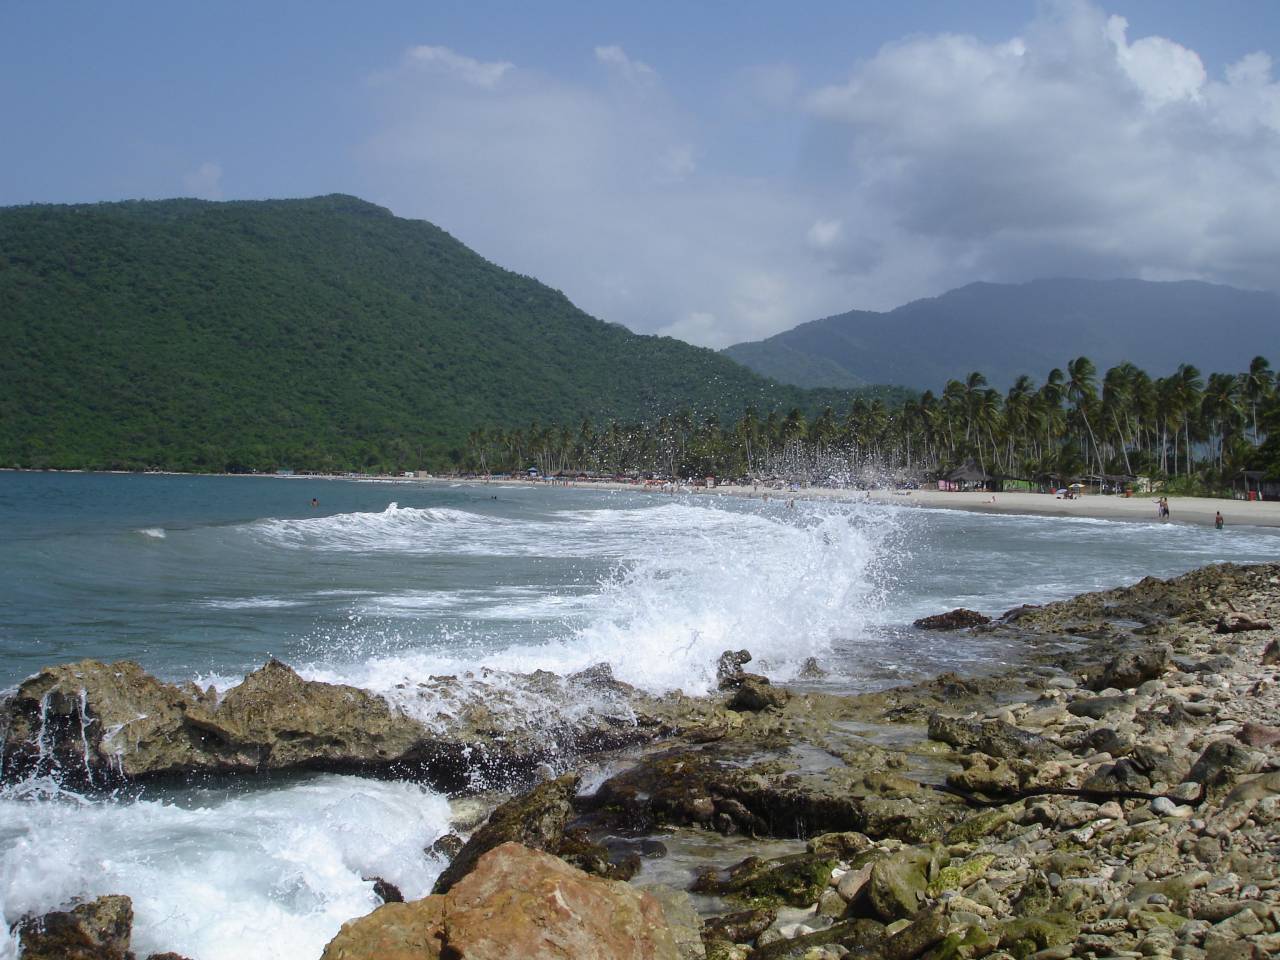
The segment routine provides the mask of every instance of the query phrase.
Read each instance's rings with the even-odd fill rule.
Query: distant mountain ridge
[[[1280,332],[1280,297],[1273,293],[1249,291],[1196,281],[1087,280],[1059,278],[1016,284],[973,283],[933,298],[917,300],[885,313],[855,310],[807,323],[764,340],[734,344],[722,352],[762,375],[800,386],[855,387],[869,382],[898,384],[920,390],[941,390],[948,379],[962,379],[971,371],[982,371],[996,387],[1007,387],[1021,373],[1038,379],[1076,356],[1087,355],[1101,370],[1127,360],[1155,375],[1167,375],[1180,363],[1193,363],[1205,371],[1246,369],[1252,356],[1273,351]]]
[[[479,428],[577,425],[583,419],[653,420],[687,406],[698,416],[735,416],[749,404],[767,410],[848,400],[830,391],[816,395],[766,380],[718,353],[667,337],[643,336],[587,315],[556,290],[496,266],[429,222],[404,219],[353,196],[333,195],[311,199],[219,202],[177,200],[0,208],[0,428],[0,466],[196,470],[323,470],[408,469],[460,462],[471,431]]]

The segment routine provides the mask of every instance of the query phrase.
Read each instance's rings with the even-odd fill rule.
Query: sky
[[[768,2],[409,2],[80,2],[0,0],[0,205],[191,196],[217,200],[352,194],[440,226],[490,260],[560,289],[587,312],[642,333],[659,333],[718,348],[850,309],[885,309],[975,281],[1014,282],[1049,276],[1199,279],[1258,289],[1280,289],[1280,6],[1269,0],[1135,0]]]

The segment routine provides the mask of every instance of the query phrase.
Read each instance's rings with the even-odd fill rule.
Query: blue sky
[[[1186,277],[1274,288],[1280,211],[1280,5],[1267,2],[1063,2],[653,3],[625,6],[594,3],[11,3],[0,6],[0,80],[4,87],[0,204],[194,196],[230,200],[349,192],[442,226],[495,262],[548,282],[603,318],[715,346],[767,335],[807,320],[852,308],[885,308],[974,280],[1013,281],[1047,275]]]

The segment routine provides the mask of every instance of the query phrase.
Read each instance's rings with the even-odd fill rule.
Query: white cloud
[[[206,161],[182,177],[186,194],[197,198],[215,200],[221,199],[223,195],[221,185],[223,174],[223,168],[218,162]]]
[[[660,330],[713,346],[762,337],[804,321],[853,308],[886,308],[978,279],[1014,281],[1052,275],[1190,277],[1275,289],[1280,237],[1280,88],[1270,56],[1255,52],[1211,78],[1192,49],[1165,37],[1131,37],[1125,21],[1085,2],[1048,3],[1020,35],[991,42],[960,35],[916,36],[886,45],[840,79],[804,92],[786,67],[726,78],[725,110],[696,115],[620,46],[601,46],[593,52],[613,77],[573,83],[505,63],[483,64],[457,53],[431,54],[428,71],[399,71],[371,90],[377,132],[361,150],[372,199],[445,227],[487,257],[558,287],[589,312],[644,332]],[[786,164],[752,166],[740,144],[766,141],[776,153],[777,135],[791,136],[794,160],[787,175],[768,172]]]
[[[455,76],[473,86],[484,88],[494,88],[514,66],[508,62],[484,62],[459,54],[444,46],[430,46],[425,45],[412,48],[408,53],[409,61]]]
[[[621,46],[616,45],[596,46],[594,52],[596,60],[608,67],[625,80],[639,86],[646,86],[656,81],[657,77],[656,71],[646,63],[629,57]]]
[[[814,222],[809,229],[806,236],[809,244],[816,249],[827,249],[832,247],[841,239],[843,231],[843,223],[838,219],[821,219]]]

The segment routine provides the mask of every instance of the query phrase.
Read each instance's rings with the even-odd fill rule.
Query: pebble
[[[1172,816],[1177,805],[1170,799],[1164,796],[1153,799],[1150,805],[1153,812],[1161,816]]]

